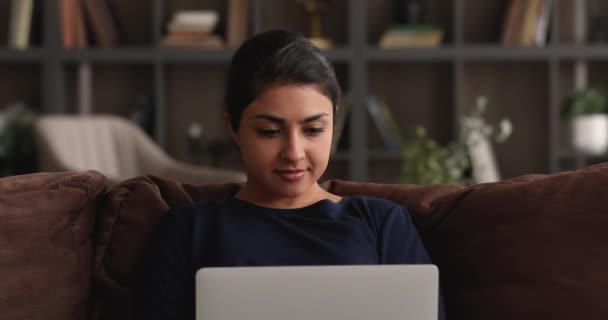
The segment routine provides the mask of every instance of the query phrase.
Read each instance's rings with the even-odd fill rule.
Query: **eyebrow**
[[[263,119],[282,125],[286,123],[285,119],[274,116],[267,114],[260,114],[253,117],[256,119]],[[329,116],[329,114],[325,113],[320,113],[308,117],[303,120],[302,123],[306,123],[316,121],[320,119],[325,116]]]

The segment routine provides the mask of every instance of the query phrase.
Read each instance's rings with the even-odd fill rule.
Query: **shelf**
[[[234,50],[214,49],[169,48],[164,47],[152,48],[139,47],[137,48],[102,48],[78,50],[66,50],[62,52],[62,57],[64,61],[77,62],[153,62],[157,61],[166,62],[181,62],[185,63],[202,62],[207,62],[211,63],[220,62],[229,62]]]
[[[527,48],[496,46],[447,46],[435,48],[404,48],[384,49],[369,47],[364,49],[364,56],[367,61],[374,62],[434,61],[456,61],[460,60],[489,61],[546,61],[550,59],[571,60],[581,59],[594,60],[608,60],[608,45],[582,46],[564,46],[537,48]],[[155,47],[151,48],[139,47],[134,48],[87,49],[81,50],[63,50],[60,55],[65,61],[80,62],[86,61],[97,62],[148,62],[159,61],[163,62],[204,63],[228,63],[234,53],[234,49],[207,49]],[[8,49],[0,49],[0,61],[33,61],[42,60],[45,51],[37,48],[24,51]],[[349,62],[353,57],[353,50],[347,47],[324,50],[331,61],[336,62]]]
[[[350,94],[356,107],[349,120],[351,149],[341,150],[331,156],[329,177],[339,177],[362,181],[392,182],[402,162],[401,151],[387,151],[380,134],[373,127],[364,107],[366,94],[374,94],[386,100],[396,120],[404,130],[418,124],[425,125],[430,135],[442,142],[452,141],[457,134],[460,115],[468,111],[480,93],[488,96],[490,103],[488,119],[494,120],[508,116],[514,123],[514,136],[505,144],[495,146],[504,178],[532,172],[558,171],[560,166],[598,161],[608,157],[588,157],[563,150],[559,139],[563,130],[557,121],[560,104],[574,89],[577,73],[586,65],[589,83],[608,86],[608,44],[577,44],[572,33],[571,1],[556,1],[560,14],[550,22],[555,40],[545,47],[531,48],[502,46],[498,39],[505,15],[504,1],[461,0],[425,2],[427,22],[445,29],[444,45],[436,48],[411,48],[382,49],[375,46],[394,16],[393,1],[358,1],[340,0],[331,2],[325,17],[324,32],[337,46],[323,51],[334,65],[342,89]],[[156,106],[157,140],[175,157],[187,158],[186,129],[193,122],[200,122],[210,135],[223,133],[221,118],[225,75],[236,48],[193,48],[165,47],[159,42],[167,28],[165,18],[181,10],[225,10],[225,6],[216,1],[163,1],[149,2],[121,1],[116,11],[122,19],[126,45],[115,48],[90,47],[82,50],[63,49],[55,0],[43,8],[45,17],[40,38],[32,43],[43,44],[24,51],[0,47],[0,62],[3,66],[1,102],[6,103],[24,97],[34,105],[41,105],[44,112],[82,112],[78,106],[88,70],[77,65],[90,62],[94,111],[127,115],[132,111],[140,95],[151,96]],[[289,1],[253,1],[249,34],[274,29],[288,29],[305,33],[310,23],[301,6]],[[8,24],[1,28],[0,42],[7,43]],[[525,161],[514,161],[514,156],[524,151],[527,155]]]
[[[152,48],[92,48],[89,49],[62,50],[60,56],[64,61],[73,62],[154,62],[157,58],[156,50]]]
[[[364,50],[367,60],[375,62],[425,61],[454,61],[458,60],[493,61],[497,60],[544,61],[551,59],[565,59],[563,60],[575,59],[608,60],[608,45],[595,45],[585,46],[567,45],[551,46],[540,48],[506,47],[498,45],[492,46],[470,45],[472,46],[446,46],[434,48],[403,48],[385,49],[369,47]]]
[[[209,49],[185,48],[163,47],[159,47],[153,51],[162,62],[181,63],[229,63],[236,49],[211,48]]]
[[[46,50],[42,49],[33,49],[21,50],[5,48],[0,48],[0,62],[39,62],[43,61],[45,56]]]
[[[209,49],[187,48],[159,47],[146,48],[144,47],[136,47],[134,48],[97,48],[77,50],[65,50],[61,51],[61,56],[64,61],[75,62],[152,62],[157,61],[173,63],[229,63],[236,49]],[[352,50],[345,48],[337,48],[324,51],[331,61],[336,62],[345,62],[350,60],[352,56]],[[7,50],[6,59],[22,58],[18,54],[21,52],[14,50]],[[4,51],[0,51],[0,60],[4,55]],[[12,52],[11,56],[8,52]]]

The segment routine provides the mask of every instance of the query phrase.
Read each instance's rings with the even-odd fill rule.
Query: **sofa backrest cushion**
[[[131,286],[138,261],[144,249],[146,240],[158,221],[165,215],[170,207],[202,200],[223,198],[237,192],[241,185],[230,184],[195,186],[151,176],[145,176],[126,181],[111,189],[101,214],[97,240],[95,259],[95,288],[92,319],[99,320],[122,319],[132,319],[131,298]],[[411,205],[411,209],[418,221],[423,225],[427,214],[433,211],[434,200],[452,191],[463,188],[459,186],[438,185],[434,186],[418,186],[367,184],[353,183],[333,180],[326,183],[322,187],[341,195],[366,194],[372,196],[385,197]]]
[[[105,187],[105,177],[96,171],[76,173],[41,173],[11,177],[0,179],[0,319],[36,319],[79,320],[86,317],[88,301],[92,283],[92,241],[96,208],[98,196]]]
[[[434,262],[438,265],[448,319],[608,319],[608,313],[608,260],[608,239],[605,229],[608,224],[608,203],[604,195],[608,181],[608,163],[580,170],[550,175],[530,175],[494,183],[481,184],[468,187],[440,185],[393,185],[331,181],[323,186],[338,195],[361,194],[384,198],[406,205]],[[203,199],[223,197],[238,190],[239,185],[191,186],[152,177],[142,177],[124,183],[111,190],[100,228],[96,257],[96,283],[101,292],[95,299],[96,319],[131,319],[131,283],[135,266],[150,231],[171,206]]]
[[[548,175],[530,175],[495,183],[477,185],[461,190],[445,199],[432,215],[434,228],[433,236],[427,239],[426,244],[440,270],[449,319],[608,319],[608,196],[608,163],[570,172]]]

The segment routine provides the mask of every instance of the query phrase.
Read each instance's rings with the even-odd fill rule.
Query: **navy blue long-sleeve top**
[[[137,306],[136,314],[142,319],[194,319],[194,275],[200,267],[242,266],[336,265],[375,264],[425,264],[431,261],[407,212],[403,207],[390,201],[362,196],[344,197],[340,202],[335,203],[330,200],[322,200],[307,207],[294,209],[275,209],[263,207],[232,197],[219,201],[205,201],[173,209],[161,222],[152,236],[139,273],[136,296]],[[439,319],[444,318],[441,302],[439,308]]]

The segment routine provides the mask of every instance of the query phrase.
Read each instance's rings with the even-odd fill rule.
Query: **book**
[[[110,8],[105,0],[84,0],[84,8],[94,35],[98,45],[105,48],[114,47],[119,44],[119,34],[117,25],[111,13]]]
[[[523,23],[518,39],[518,45],[525,47],[532,47],[534,44],[537,22],[540,16],[540,12],[542,8],[542,0],[527,0],[524,14]]]
[[[551,16],[552,6],[553,8],[553,0],[543,0],[542,6],[539,18],[537,22],[536,30],[534,38],[534,45],[538,47],[542,47],[546,45]]]
[[[226,42],[229,47],[237,47],[248,37],[248,32],[249,0],[228,0],[226,28]]]
[[[181,47],[198,48],[224,48],[224,40],[220,37],[216,35],[211,35],[189,36],[169,34],[162,39],[161,44],[165,46]]]
[[[520,21],[524,7],[525,3],[523,2],[526,0],[510,0],[508,6],[507,12],[503,26],[501,41],[502,45],[515,45],[517,42],[517,34],[519,33]]]
[[[32,21],[32,17],[34,9],[34,0],[12,0],[11,5],[11,9],[9,19],[9,47],[22,50],[28,48],[30,43],[30,37]]]
[[[69,49],[75,47],[76,39],[76,24],[74,10],[75,12],[75,5],[72,3],[76,0],[59,0],[58,4],[59,8],[60,29],[61,41],[63,47]]]
[[[172,17],[172,22],[179,24],[187,25],[200,26],[205,28],[211,30],[217,25],[219,18],[217,11],[209,10],[202,10],[198,11],[194,10],[184,10],[175,12]]]
[[[167,30],[169,33],[180,32],[185,32],[206,33],[212,33],[216,25],[207,25],[187,23],[172,21],[167,25]]]
[[[403,136],[393,116],[387,103],[384,102],[374,96],[367,97],[366,109],[382,138],[387,149],[391,151],[400,151],[402,146],[404,145],[404,141]]]
[[[59,0],[60,33],[62,46],[67,49],[84,48],[87,46],[87,40],[86,29],[84,19],[84,15],[81,0]]]
[[[219,36],[212,33],[216,26],[218,18],[217,12],[208,10],[198,11],[178,11],[173,14],[172,18],[167,25],[167,33],[160,42],[165,46],[173,46],[197,48],[220,48],[224,47],[224,40]]]
[[[501,38],[501,43],[504,45],[529,47],[545,45],[548,32],[550,15],[552,4],[552,0],[510,0],[504,21]]]
[[[384,48],[415,47],[436,47],[440,45],[442,39],[443,33],[440,29],[427,25],[395,25],[386,30],[379,42],[379,47]]]
[[[76,30],[75,39],[75,44],[74,48],[79,49],[85,49],[88,45],[88,41],[87,30],[85,20],[84,10],[82,0],[73,0],[75,7],[75,26]]]

